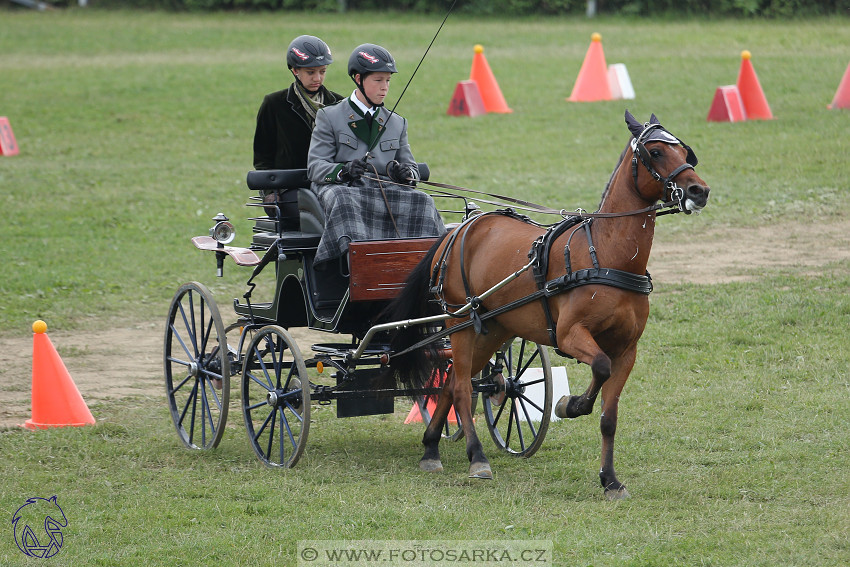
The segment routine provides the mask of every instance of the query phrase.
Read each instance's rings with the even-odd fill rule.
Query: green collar
[[[349,105],[352,111],[348,116],[348,125],[354,135],[368,145],[369,150],[375,147],[378,141],[386,130],[384,123],[385,119],[382,115],[380,107],[377,111],[370,126],[363,112],[349,99]]]

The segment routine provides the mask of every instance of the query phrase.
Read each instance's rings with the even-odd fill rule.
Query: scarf
[[[323,92],[321,88],[314,94],[312,95],[297,81],[293,83],[297,97],[301,103],[308,117],[311,129],[315,126],[315,122],[317,110],[325,106]]]

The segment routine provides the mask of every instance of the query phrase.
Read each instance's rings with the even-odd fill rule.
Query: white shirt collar
[[[361,103],[360,99],[356,96],[357,90],[356,88],[351,94],[350,99],[364,114],[364,115],[370,113],[377,112],[377,109],[371,108],[362,102]]]

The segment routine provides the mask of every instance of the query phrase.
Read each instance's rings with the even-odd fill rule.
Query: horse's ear
[[[632,114],[627,110],[625,112],[625,121],[630,131],[636,139],[638,138],[644,129],[644,125],[636,120]]]
[[[652,124],[660,124],[660,123],[655,114],[653,113],[652,112],[649,123]]]

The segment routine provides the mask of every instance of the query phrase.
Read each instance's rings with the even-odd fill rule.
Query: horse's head
[[[633,179],[638,192],[645,200],[653,202],[657,201],[672,202],[686,213],[698,212],[706,205],[710,189],[704,181],[695,173],[694,168],[698,162],[697,157],[689,146],[663,128],[653,113],[649,122],[641,124],[626,109],[625,120],[633,137],[630,144],[633,154],[631,162]],[[642,164],[645,171],[638,170],[638,161]]]

